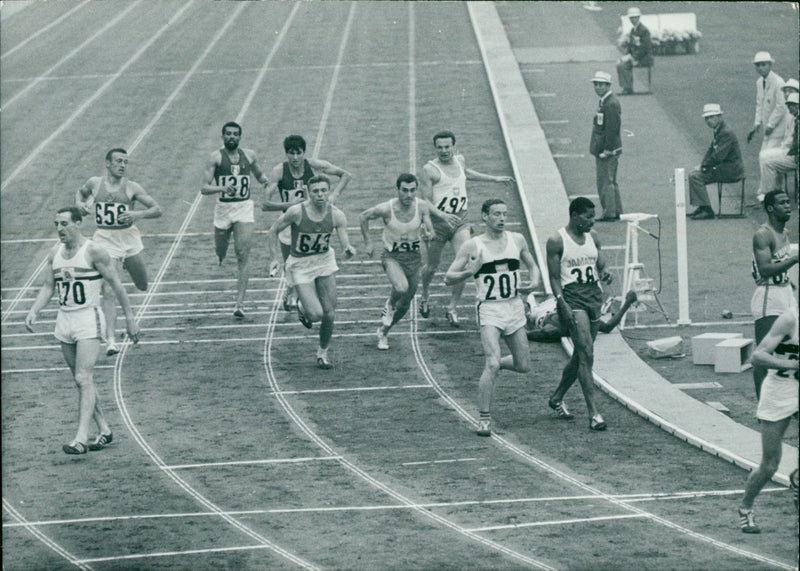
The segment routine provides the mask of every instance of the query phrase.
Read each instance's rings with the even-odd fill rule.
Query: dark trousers
[[[619,189],[617,182],[617,174],[619,154],[603,159],[596,156],[596,180],[598,193],[603,213],[603,217],[609,218],[616,218],[623,213],[623,209]]]

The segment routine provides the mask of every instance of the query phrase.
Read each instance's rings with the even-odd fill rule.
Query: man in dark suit
[[[641,11],[635,7],[630,7],[627,14],[632,26],[627,42],[623,45],[624,56],[618,60],[617,69],[619,82],[624,94],[633,94],[633,66],[650,68],[654,65],[652,40],[649,29],[641,23]]]
[[[621,106],[618,99],[611,91],[611,75],[605,72],[597,71],[592,79],[596,94],[600,97],[598,109],[594,116],[590,145],[590,153],[596,157],[596,182],[603,214],[597,221],[609,221],[618,220],[623,211],[617,180],[617,171],[619,157],[622,151],[620,132],[621,126]]]
[[[735,134],[724,122],[722,118],[722,110],[718,104],[705,104],[702,116],[709,128],[713,129],[713,141],[705,155],[700,166],[694,169],[689,175],[690,204],[697,207],[689,216],[695,219],[713,219],[715,215],[710,205],[706,185],[713,182],[734,182],[741,179],[744,175],[744,167],[738,141]]]

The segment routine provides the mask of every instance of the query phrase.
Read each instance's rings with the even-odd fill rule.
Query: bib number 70
[[[72,295],[72,301],[77,305],[83,305],[86,301],[85,291],[83,283],[79,281],[71,282],[63,281],[58,283],[58,297],[60,306],[67,305],[69,300],[70,292]]]

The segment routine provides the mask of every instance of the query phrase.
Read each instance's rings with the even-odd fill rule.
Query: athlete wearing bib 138
[[[109,150],[105,158],[106,172],[101,176],[90,178],[76,193],[76,203],[83,215],[93,218],[97,226],[92,241],[107,251],[115,263],[118,272],[125,267],[138,290],[145,291],[148,286],[148,277],[144,258],[142,254],[143,246],[140,233],[134,222],[141,219],[161,217],[161,209],[153,198],[137,183],[126,178],[128,159],[127,152],[122,147]],[[106,321],[107,343],[107,355],[113,355],[119,352],[116,342],[116,299],[109,286],[104,285],[102,306]],[[136,209],[137,203],[145,208]]]
[[[214,212],[214,230],[215,250],[220,266],[225,259],[232,233],[237,261],[237,291],[233,316],[238,319],[244,319],[244,300],[249,280],[249,255],[251,247],[254,218],[253,213],[253,202],[251,198],[254,183],[259,182],[266,186],[269,181],[260,168],[253,150],[238,147],[242,134],[242,127],[237,122],[227,122],[222,128],[223,148],[213,152],[204,165],[201,191],[202,195],[217,195]]]
[[[335,274],[338,268],[331,242],[332,233],[336,233],[347,257],[351,257],[356,253],[348,240],[345,214],[329,203],[330,181],[325,175],[317,175],[308,180],[308,198],[305,202],[289,207],[268,230],[267,235],[271,259],[270,274],[280,269],[283,261],[278,242],[278,233],[288,226],[292,228],[292,250],[285,264],[287,274],[291,275],[299,297],[297,308],[299,318],[304,327],[311,328],[316,321],[321,321],[319,337],[320,342],[317,354],[317,365],[325,370],[333,367],[328,355],[328,347],[333,334],[336,303],[336,289]]]
[[[71,372],[79,394],[78,414],[78,428],[74,439],[61,447],[66,454],[83,454],[90,450],[99,450],[112,441],[112,432],[99,406],[93,374],[105,326],[100,303],[101,285],[104,279],[119,300],[125,314],[128,335],[134,343],[138,342],[138,330],[129,301],[108,253],[92,241],[81,235],[82,212],[78,207],[65,207],[56,212],[55,223],[60,242],[49,252],[42,285],[25,319],[25,327],[31,332],[40,312],[49,302],[55,291],[59,305],[54,334],[61,344],[62,353]],[[92,420],[96,422],[99,433],[93,443],[89,443],[89,430]]]
[[[478,386],[478,398],[479,420],[477,434],[483,436],[491,436],[491,407],[497,375],[502,368],[525,374],[529,369],[529,350],[525,327],[526,319],[521,295],[528,295],[539,284],[539,270],[523,236],[517,233],[505,231],[507,208],[501,199],[491,199],[484,202],[481,209],[481,218],[486,227],[486,233],[467,240],[457,253],[454,261],[446,272],[445,283],[451,285],[473,277],[476,285],[478,319],[485,362]],[[527,269],[531,280],[523,284],[520,275],[521,262]],[[500,338],[504,340],[511,354],[501,357]]]
[[[369,238],[369,220],[380,218],[384,225],[382,234],[383,250],[381,257],[382,266],[392,286],[391,294],[387,299],[382,312],[381,323],[377,331],[378,349],[385,350],[389,349],[388,334],[390,330],[407,312],[414,297],[418,285],[421,260],[420,250],[423,226],[429,234],[433,232],[430,214],[433,208],[428,202],[417,198],[418,181],[415,175],[408,173],[401,173],[396,180],[397,197],[379,204],[362,212],[359,218],[364,245],[368,256],[372,257],[374,250]]]

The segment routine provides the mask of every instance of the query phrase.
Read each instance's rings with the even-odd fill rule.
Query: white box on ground
[[[714,364],[716,373],[738,373],[750,368],[752,365],[748,362],[754,350],[754,340],[746,338],[734,338],[718,343],[715,347],[715,360]]]
[[[692,337],[692,353],[693,363],[699,365],[715,365],[715,346],[719,343],[725,340],[744,337],[742,333],[729,333],[709,332]]]

